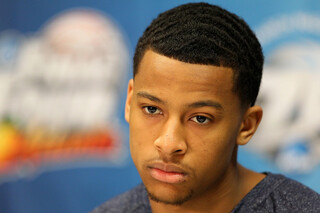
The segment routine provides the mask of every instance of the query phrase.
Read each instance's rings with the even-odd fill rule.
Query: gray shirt
[[[231,213],[260,213],[279,212],[302,213],[309,212],[307,213],[320,212],[320,195],[309,188],[295,181],[278,174],[266,173],[268,175],[250,191],[238,204],[232,211]],[[152,213],[148,198],[147,191],[142,183],[133,189],[108,201],[97,208],[90,213],[102,213],[106,212],[111,213]]]

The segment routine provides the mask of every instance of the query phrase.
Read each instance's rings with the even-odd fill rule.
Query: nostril
[[[177,149],[179,150],[175,150],[174,153],[177,153],[182,152],[182,149]]]

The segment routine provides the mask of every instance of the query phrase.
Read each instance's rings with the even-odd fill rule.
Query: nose
[[[180,121],[181,120],[176,119],[172,119],[163,124],[163,128],[158,138],[154,141],[154,145],[162,158],[164,159],[168,159],[174,156],[180,155],[180,156],[185,154],[187,150],[187,144],[185,139],[185,135],[183,130],[183,126]]]

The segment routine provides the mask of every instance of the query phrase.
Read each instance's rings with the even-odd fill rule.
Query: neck
[[[239,163],[237,165],[230,167],[220,180],[209,190],[197,195],[194,195],[191,199],[179,206],[160,203],[150,200],[150,202],[153,213],[164,212],[173,212],[177,213],[182,212],[186,213],[205,212],[230,212],[251,189],[265,177],[265,175],[251,171],[243,167]]]

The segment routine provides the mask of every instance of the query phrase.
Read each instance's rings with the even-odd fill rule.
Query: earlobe
[[[132,99],[133,91],[134,82],[133,79],[130,79],[128,84],[127,95],[125,107],[125,119],[128,123],[129,122],[130,114],[131,103]]]
[[[239,145],[243,145],[247,144],[252,137],[256,131],[259,125],[262,118],[263,112],[262,108],[259,106],[253,106],[248,109],[243,118],[243,120],[241,124],[237,140],[237,144]]]

